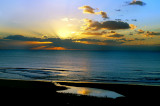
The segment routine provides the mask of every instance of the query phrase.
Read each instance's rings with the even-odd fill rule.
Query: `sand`
[[[101,106],[106,105],[144,105],[153,104],[151,105],[157,104],[155,105],[160,104],[159,102],[160,86],[153,86],[141,85],[121,84],[101,83],[80,82],[56,82],[63,85],[64,86],[58,86],[54,84],[55,82],[43,81],[30,81],[16,80],[12,80],[0,79],[1,100],[1,103],[5,103],[5,105],[12,103],[13,106],[13,104],[20,105],[35,105],[39,104],[44,105],[56,105],[54,106],[61,105],[77,106],[88,105],[97,105]],[[118,93],[124,96],[125,97],[119,97],[114,99],[112,98],[105,98],[95,97],[84,95],[79,95],[73,94],[67,93],[69,94],[63,93],[57,93],[57,91],[67,89],[64,85],[68,86],[81,87],[97,88],[100,89],[113,91]]]

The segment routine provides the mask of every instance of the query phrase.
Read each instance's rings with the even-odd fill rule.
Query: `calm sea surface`
[[[142,84],[153,85],[160,85],[160,52],[153,52],[121,51],[32,51],[10,50],[0,50],[0,78],[11,79],[35,80],[64,81],[73,81],[94,82],[117,83]]]

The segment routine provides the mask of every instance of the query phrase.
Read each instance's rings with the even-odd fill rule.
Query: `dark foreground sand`
[[[51,82],[37,81],[32,81],[12,80],[8,80],[0,79],[0,91],[1,99],[0,97],[1,104],[5,102],[5,105],[9,104],[16,105],[45,105],[45,106],[49,105],[58,106],[67,106],[65,105],[74,106],[81,106],[85,105],[85,106],[89,105],[89,106],[93,105],[97,105],[101,106],[106,105],[106,106],[115,105],[128,105],[126,106],[135,105],[150,105],[148,104],[155,105],[160,104],[160,86],[150,86],[138,85],[118,84],[90,83],[86,83],[66,82],[57,82],[63,85],[75,86],[80,87],[90,87],[104,89],[114,91],[121,94],[125,96],[126,97],[120,97],[115,99],[109,98],[101,98],[93,97],[71,94],[64,94],[58,93],[55,91],[66,89],[65,87],[60,87]]]

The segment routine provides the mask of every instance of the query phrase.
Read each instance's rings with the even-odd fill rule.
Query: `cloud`
[[[147,37],[151,37],[158,36],[160,35],[160,32],[157,32],[145,31],[141,29],[137,29],[139,30],[135,31],[139,34],[141,34]]]
[[[115,31],[111,31],[108,33],[117,33]]]
[[[118,12],[122,10],[120,9],[115,9],[115,11],[119,11]]]
[[[134,0],[130,3],[128,4],[131,5],[138,5],[143,6],[147,4],[141,1]]]
[[[137,21],[137,19],[132,19],[132,21]]]
[[[142,41],[146,39],[142,38],[126,38],[122,37],[124,38],[118,39],[118,40],[126,42],[137,41]]]
[[[153,32],[147,31],[146,33],[149,35],[160,35],[160,32]]]
[[[33,50],[70,50],[63,47],[58,47],[50,46],[52,47],[43,46],[40,46],[31,48]]]
[[[104,42],[98,41],[100,42],[92,41],[75,41],[73,42],[80,43],[90,45],[107,45],[109,44]]]
[[[108,50],[109,46],[119,45],[123,43],[125,42],[123,41],[119,41],[115,39],[113,41],[112,39],[108,40],[104,40],[88,39],[67,39],[51,38],[45,39],[37,38],[27,37],[20,35],[11,35],[5,38],[0,39],[0,49],[18,49],[35,50]],[[101,32],[104,33],[106,32]],[[91,34],[93,34],[92,32]]]
[[[5,39],[15,40],[26,41],[35,41],[40,40],[40,38],[28,37],[27,37],[20,35],[10,35],[4,38]]]
[[[12,35],[5,38],[1,38],[0,41],[0,49],[17,49],[34,50],[114,50],[112,49],[117,50],[122,49],[128,45],[132,45],[132,47],[135,45],[140,45],[140,43],[135,42],[138,41],[143,41],[143,43],[145,39],[143,38],[127,38],[122,35],[115,32],[113,33],[109,32],[105,32],[106,34],[106,39],[100,40],[92,38],[92,39],[87,38],[79,39],[69,39],[51,38],[45,39],[37,38],[27,37],[20,35]],[[146,33],[155,34],[160,34],[160,33],[156,32],[148,32]],[[109,36],[107,39],[107,34],[113,35],[109,38]],[[128,46],[129,49],[131,46]],[[125,48],[123,49],[125,50],[127,49]],[[111,38],[114,37],[113,39]],[[132,41],[134,42],[131,42]]]
[[[31,49],[32,47],[43,46],[49,45],[53,45],[53,42],[52,41],[48,41],[47,39],[36,38],[32,37],[27,37],[20,35],[12,35],[8,36],[2,39],[2,41],[0,41],[0,45],[4,45],[0,47],[0,49]]]
[[[88,45],[81,43],[73,42],[77,40],[68,39],[52,38],[45,39],[37,38],[27,37],[20,35],[10,35],[10,36],[0,39],[0,49],[18,49],[35,50],[92,50],[90,49],[94,50],[98,50],[96,49],[100,48],[100,45],[93,44]]]
[[[144,41],[146,39],[142,38],[134,38],[134,40],[139,41],[137,40],[141,41]]]
[[[82,9],[83,11],[83,13],[87,14],[91,14],[100,15],[103,16],[101,17],[105,19],[108,18],[107,13],[102,11],[98,12],[95,12],[96,9],[95,9],[91,7],[86,5],[86,6],[79,7],[78,9]],[[97,8],[97,10],[98,10],[98,9]]]
[[[66,18],[62,18],[61,20],[67,22],[71,19]]]
[[[110,18],[108,17],[106,12],[100,11],[101,12],[96,12],[94,13],[102,16],[102,18],[107,19],[105,18]]]
[[[67,22],[71,21],[75,21],[77,19],[73,18],[69,18],[65,17],[67,18],[62,18],[61,21]]]
[[[41,42],[43,41],[24,41],[20,44],[23,44],[33,45],[37,45],[50,44],[54,42],[46,41]]]
[[[110,40],[112,39],[108,40],[109,39],[105,40],[101,41],[102,40],[90,39],[79,39],[74,42],[84,44],[91,45],[95,45],[108,46],[118,45],[124,43],[124,41],[116,40]]]
[[[123,21],[120,19],[114,19],[117,21]]]
[[[84,25],[82,28],[84,30],[89,30],[94,31],[107,29],[109,30],[113,30],[126,29],[130,29],[128,28],[132,29],[136,28],[136,26],[132,24],[128,24],[127,22],[117,21],[105,21],[101,22],[95,21],[88,19],[84,19],[85,24]]]
[[[40,38],[43,39],[48,39],[48,36],[44,35]]]
[[[0,46],[1,44],[0,49],[31,49],[32,47],[44,45],[48,45],[54,43],[52,42],[51,42],[47,41],[49,42],[43,41],[44,42],[40,41],[26,41],[12,40],[8,40],[4,39],[0,41]]]
[[[100,32],[84,32],[80,34],[87,35],[102,35],[108,33],[104,31]]]
[[[129,24],[130,28],[131,30],[132,28],[132,30],[137,28],[138,27],[133,24]]]
[[[125,36],[117,33],[115,33],[115,34],[107,36],[107,37],[116,38],[121,38]]]
[[[159,36],[160,34],[160,32],[155,32],[147,31],[145,35],[146,37],[150,37]]]
[[[86,6],[79,7],[78,9],[82,9],[83,11],[83,13],[94,14],[95,14],[94,10],[96,10],[91,7],[86,5]]]
[[[38,45],[49,44],[54,43],[46,40],[48,39],[44,40],[40,38],[28,37],[27,37],[20,35],[12,35],[8,36],[2,39],[5,41],[7,41],[7,40],[11,42],[15,42],[15,44],[28,45]]]
[[[105,40],[102,42],[108,43],[108,45],[112,45],[112,46],[116,45],[120,45],[126,42],[118,40]]]
[[[141,29],[136,30],[139,32],[137,33],[144,33],[145,31]]]

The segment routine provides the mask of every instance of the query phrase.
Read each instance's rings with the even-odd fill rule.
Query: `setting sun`
[[[60,38],[63,39],[71,38],[72,36],[75,32],[67,30],[60,30],[62,31],[58,31],[57,33]]]

